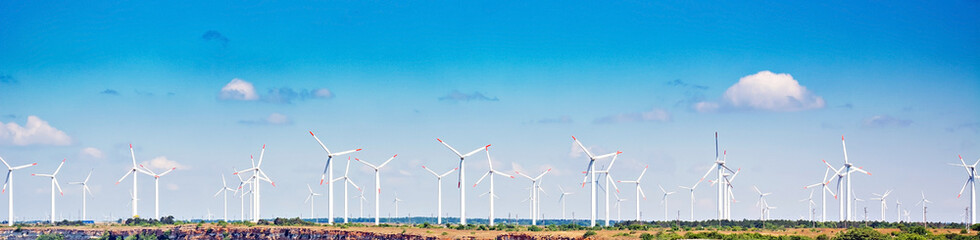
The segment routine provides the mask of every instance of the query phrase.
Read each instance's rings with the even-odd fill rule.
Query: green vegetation
[[[61,234],[42,234],[35,239],[40,240],[63,240],[64,238],[65,237]]]
[[[583,235],[583,238],[587,238],[597,235],[597,233],[596,232],[592,230],[590,230],[586,231]]]

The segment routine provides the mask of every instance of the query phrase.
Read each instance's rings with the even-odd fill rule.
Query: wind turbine
[[[901,222],[902,220],[902,211],[901,207],[902,203],[898,200],[896,200],[896,207],[897,215],[896,213],[897,219],[896,223],[897,222]]]
[[[621,212],[621,204],[626,201],[628,201],[628,199],[622,198],[617,194],[615,195],[616,199],[615,207],[617,210],[617,221],[622,221]]]
[[[962,164],[949,164],[955,166],[962,166],[966,171],[968,175],[968,178],[957,197],[958,199],[969,184],[971,190],[970,193],[970,224],[976,224],[976,193],[975,179],[978,175],[976,169],[976,168],[980,162],[980,158],[972,165],[967,165],[961,156],[958,156]]]
[[[460,190],[460,224],[466,224],[466,204],[465,188],[461,187],[465,184],[465,173],[464,162],[465,158],[475,154],[489,146],[479,148],[470,152],[466,154],[462,154],[458,151],[440,139],[438,137],[437,140],[448,148],[460,158],[458,169],[459,169],[458,182],[458,186],[457,186]]]
[[[881,209],[881,221],[886,221],[885,219],[886,214],[885,209],[887,209],[886,202],[886,198],[892,191],[893,190],[889,190],[881,194],[871,193],[874,195],[879,197],[875,198],[871,198],[871,200],[876,200],[880,201]]]
[[[13,210],[13,202],[14,202],[12,186],[13,185],[12,174],[14,170],[18,170],[37,165],[37,163],[23,165],[12,167],[0,156],[0,160],[8,170],[7,176],[2,190],[0,192],[6,192],[8,186],[10,189],[8,197],[8,226],[13,226],[14,221]]]
[[[359,195],[354,197],[355,199],[356,197],[359,201],[359,218],[363,218],[364,217],[363,212],[363,204],[366,199],[364,196],[364,194],[363,190],[359,190],[360,194]]]
[[[55,188],[57,187],[58,193],[59,191],[63,197],[63,192],[57,180],[56,176],[59,172],[61,168],[64,164],[66,159],[63,160],[52,174],[30,174],[33,176],[46,177],[50,178],[51,182],[51,221],[52,226],[56,222],[55,205]]]
[[[845,210],[846,208],[846,215],[845,219],[848,221],[852,221],[852,214],[853,200],[851,196],[853,193],[851,186],[851,173],[855,172],[859,172],[871,175],[871,172],[866,171],[859,167],[855,167],[848,159],[846,151],[846,145],[844,140],[844,136],[841,137],[845,163],[841,168],[837,170],[838,175],[843,175],[844,178],[846,178],[846,203]],[[838,184],[839,185],[842,178],[838,177]],[[827,163],[828,167],[832,167]]]
[[[335,179],[331,180],[331,182],[335,182],[340,180],[344,180],[344,223],[349,223],[349,218],[348,197],[349,199],[348,190],[348,184],[352,185],[359,191],[361,190],[360,187],[355,184],[349,177],[350,157],[348,157],[347,165],[343,176]]]
[[[317,219],[314,214],[314,196],[319,196],[322,194],[315,193],[312,189],[309,184],[307,184],[309,192],[308,196],[304,202],[304,203],[309,202],[310,204],[311,209],[311,213],[310,215],[312,219]]]
[[[375,173],[375,190],[376,188],[375,195],[376,193],[375,200],[375,224],[378,225],[380,221],[379,220],[379,210],[381,186],[380,185],[380,175],[379,170],[394,159],[398,155],[396,154],[381,164],[377,166],[374,165],[356,158],[354,159],[374,169]]]
[[[221,177],[223,186],[214,194],[214,197],[216,197],[220,194],[224,193],[223,198],[224,213],[223,220],[227,222],[228,221],[227,210],[227,192],[233,192],[233,196],[235,190],[228,187],[225,178],[225,177],[222,173]]]
[[[725,172],[726,170],[733,173],[736,172],[726,166],[726,159],[720,157],[719,153],[718,140],[718,134],[719,133],[715,132],[715,143],[716,157],[714,162],[712,165],[699,181],[699,183],[705,179],[713,170],[717,170],[717,181],[719,182],[723,181]],[[717,191],[717,212],[719,220],[723,219],[727,219],[728,212],[726,209],[726,203],[729,198],[725,189],[727,184],[719,184]]]
[[[813,190],[811,189],[810,193],[808,197],[809,198],[802,199],[798,201],[801,202],[806,202],[808,207],[808,209],[807,209],[810,216],[810,219],[809,219],[811,222],[814,221],[813,210],[814,205],[816,205],[814,201],[812,200],[813,194]]]
[[[916,206],[921,204],[922,205],[923,213],[923,223],[927,223],[926,212],[927,207],[927,203],[932,203],[931,201],[927,199],[924,195],[924,192],[921,192],[922,196],[921,200],[917,203],[915,204]]]
[[[675,192],[667,192],[662,186],[658,185],[658,186],[663,193],[662,202],[664,206],[664,212],[665,216],[664,221],[668,221],[668,210],[667,197],[672,194],[677,193]]]
[[[755,186],[752,187],[756,190],[759,195],[759,200],[756,205],[760,207],[761,214],[760,219],[761,220],[766,220],[767,212],[769,209],[769,207],[765,199],[765,197],[773,193],[769,192],[770,193],[763,193]]]
[[[625,183],[633,183],[635,184],[636,198],[636,221],[640,221],[640,196],[643,196],[644,200],[646,199],[645,195],[640,185],[641,184],[641,180],[645,173],[648,169],[649,166],[646,166],[636,180],[624,181],[620,181],[618,182]]]
[[[139,166],[144,169],[144,173],[154,177],[155,189],[155,218],[159,219],[160,218],[159,209],[159,178],[167,174],[176,169],[175,167],[167,170],[160,174],[156,174],[151,170],[140,164]]]
[[[397,197],[397,193],[395,193],[395,196],[393,202],[395,209],[395,213],[394,218],[397,219],[399,215],[398,214],[398,203],[402,201],[404,201]]]
[[[538,202],[540,201],[537,191],[540,190],[543,192],[538,183],[542,178],[545,175],[551,171],[550,167],[536,177],[531,177],[525,174],[518,171],[514,172],[530,180],[532,184],[530,188],[531,194],[530,200],[531,208],[531,217],[532,225],[536,225],[537,220],[539,212]]]
[[[576,137],[572,136],[573,140],[586,154],[590,159],[588,167],[587,167],[585,179],[588,179],[591,175],[591,180],[588,182],[592,183],[591,185],[591,195],[590,199],[591,213],[589,226],[591,227],[597,225],[595,224],[596,218],[596,202],[597,198],[596,193],[596,183],[595,172],[594,164],[596,160],[602,159],[623,153],[619,151],[616,152],[598,156],[593,155]]]
[[[86,192],[90,194],[91,194],[91,192],[87,184],[87,183],[91,176],[92,172],[91,170],[83,182],[70,182],[67,184],[74,184],[81,185],[82,187],[82,216],[81,220],[87,220],[86,213]]]
[[[328,180],[333,180],[333,166],[331,163],[332,158],[334,157],[356,152],[363,149],[356,149],[333,153],[318,139],[312,131],[310,131],[311,136],[317,141],[327,154],[328,158],[325,164],[324,172],[321,176],[320,185],[322,185],[326,176]],[[333,224],[334,222],[333,214],[334,210],[333,208],[334,202],[333,193],[334,186],[328,183],[328,191],[327,195],[328,199],[328,224]],[[346,212],[345,213],[345,224],[347,220]],[[346,191],[346,183],[345,185],[345,193]],[[345,202],[346,204],[346,194],[345,196]],[[347,209],[345,204],[345,211]]]
[[[250,172],[252,173],[248,180],[253,181],[251,184],[252,206],[251,216],[253,222],[258,222],[260,218],[261,202],[260,181],[265,181],[270,183],[275,188],[275,183],[262,171],[261,167],[264,157],[265,146],[264,144],[260,153],[260,158],[256,164],[254,160],[250,155],[250,161],[252,159],[253,167],[236,172],[232,175],[238,175],[245,172]],[[241,184],[238,189],[241,189]]]
[[[611,167],[615,162],[619,154],[615,154],[609,165],[605,167],[605,170],[597,171],[593,171],[597,174],[605,174],[605,183],[606,185],[604,190],[605,194],[605,226],[610,226],[610,213],[609,209],[610,205],[609,196],[610,191],[608,191],[610,184],[615,188],[616,192],[619,192],[618,188],[615,184],[613,179],[610,174]]]
[[[241,221],[245,221],[247,219],[245,213],[244,209],[245,207],[245,195],[251,193],[251,189],[247,191],[241,188],[245,185],[247,185],[253,183],[249,180],[245,180],[240,174],[236,175],[237,176],[240,182],[239,187],[235,189],[235,191],[236,195],[238,191],[241,190],[241,194],[239,195],[241,203],[240,205],[241,207],[241,213],[240,217]],[[238,170],[233,168],[234,172],[238,172]],[[251,211],[251,205],[250,207],[250,213]]]
[[[564,220],[566,219],[565,210],[565,201],[564,196],[569,195],[574,193],[572,192],[567,192],[560,186],[558,186],[558,187],[560,191],[560,196],[558,201],[561,203],[562,213],[562,220]],[[617,205],[618,207],[618,202]]]
[[[822,222],[826,222],[826,202],[827,204],[826,194],[829,192],[837,200],[837,196],[827,185],[833,180],[831,175],[829,175],[832,168],[825,169],[825,175],[822,182],[817,183],[806,186],[803,188],[805,189],[817,186],[821,186],[822,190],[822,198],[821,196],[822,205],[821,212],[822,210],[821,219]],[[836,170],[835,173],[836,175]]]
[[[132,217],[138,217],[138,195],[137,172],[148,174],[150,174],[144,170],[139,168],[139,166],[135,160],[135,156],[132,144],[130,144],[130,147],[132,159],[132,166],[123,177],[120,178],[116,183],[117,185],[123,180],[127,177],[132,174],[133,176],[133,187],[131,200],[132,200],[131,206],[132,208]]]
[[[442,184],[441,182],[443,177],[447,176],[449,174],[458,169],[459,168],[455,168],[444,173],[440,175],[428,168],[423,165],[422,168],[429,172],[437,178],[437,224],[442,224],[442,187],[441,189]]]
[[[482,176],[472,187],[475,187],[485,179],[483,178],[489,177],[490,186],[489,187],[489,202],[490,206],[489,211],[489,225],[495,225],[494,214],[494,199],[496,196],[494,193],[494,179],[493,174],[497,174],[503,176],[511,178],[515,178],[514,176],[510,175],[500,172],[494,170],[489,152],[489,145],[485,146],[485,151],[487,155],[488,165],[489,171]]]

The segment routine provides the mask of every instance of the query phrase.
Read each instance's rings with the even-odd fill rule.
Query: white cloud
[[[671,117],[670,113],[665,110],[661,109],[652,109],[652,110],[644,112],[623,113],[607,116],[600,118],[594,120],[593,123],[600,124],[620,123],[643,122],[665,122],[670,121]]]
[[[267,125],[288,125],[292,124],[292,120],[288,118],[288,116],[278,113],[272,113],[267,117],[262,119],[254,120],[242,120],[238,122],[242,124]]]
[[[329,90],[325,88],[321,88],[319,89],[315,89],[311,92],[313,97],[316,98],[324,98],[326,99],[331,98],[334,96],[333,93]]]
[[[169,190],[174,191],[179,189],[179,186],[177,184],[169,183],[170,184],[166,184],[166,188]]]
[[[222,88],[219,94],[219,99],[228,100],[241,100],[246,101],[257,100],[259,97],[255,90],[254,86],[249,82],[236,78],[232,80]]]
[[[187,169],[187,167],[175,161],[167,159],[165,156],[160,156],[148,161],[143,161],[141,164],[146,167],[151,169],[156,170],[164,171],[172,168]]]
[[[28,116],[26,124],[22,126],[12,122],[4,124],[0,121],[0,145],[14,145],[18,146],[37,145],[68,145],[72,143],[72,140],[66,133],[51,126],[45,121],[36,116]]]
[[[712,112],[728,108],[735,109],[764,110],[764,111],[785,112],[824,108],[826,103],[823,98],[812,93],[803,86],[789,74],[781,73],[773,73],[769,71],[762,71],[757,73],[740,78],[739,82],[728,88],[723,95],[721,102],[699,102],[694,105],[694,109],[700,112]]]
[[[864,120],[863,125],[867,127],[905,127],[911,125],[913,122],[910,120],[893,117],[889,115],[876,115],[871,117]]]
[[[88,147],[86,148],[85,148],[80,151],[80,155],[84,157],[88,157],[95,158],[99,159],[104,158],[104,153],[100,150],[96,148],[92,147]]]

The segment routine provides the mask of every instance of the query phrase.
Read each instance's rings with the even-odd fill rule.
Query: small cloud
[[[166,183],[166,188],[171,191],[179,190],[179,186],[177,184],[169,183],[167,185]]]
[[[202,40],[207,41],[215,41],[221,43],[223,47],[227,45],[230,40],[222,34],[220,32],[213,30],[209,30],[204,33],[201,37]]]
[[[877,115],[866,119],[862,122],[865,127],[906,127],[914,123],[910,120],[896,118],[888,115]]]
[[[259,97],[255,90],[254,86],[249,82],[245,81],[241,79],[235,78],[223,87],[219,93],[218,98],[222,100],[233,100],[250,101],[259,99]]]
[[[156,172],[160,173],[169,169],[173,168],[184,169],[189,168],[175,161],[171,160],[164,156],[159,156],[148,161],[144,161],[140,163],[142,165],[147,168],[158,171]]]
[[[398,171],[400,175],[405,176],[412,176],[414,175],[410,172],[403,169],[399,169]]]
[[[671,117],[669,113],[665,110],[656,108],[649,111],[644,112],[632,113],[624,113],[613,115],[608,116],[596,119],[592,122],[595,124],[628,123],[639,122],[665,122],[670,121]]]
[[[0,84],[15,84],[19,83],[16,78],[8,74],[0,74]]]
[[[691,84],[679,79],[674,79],[676,80],[666,82],[666,85],[670,86],[681,87],[690,87],[694,89],[703,90],[707,90],[709,87],[701,85],[695,84]]]
[[[104,153],[100,150],[96,148],[92,147],[86,147],[81,150],[79,154],[83,157],[86,157],[98,159],[104,158]]]
[[[100,94],[108,95],[112,95],[117,96],[121,94],[117,91],[112,89],[106,89],[102,91],[101,90]]]
[[[760,71],[760,72],[740,78],[739,82],[728,88],[723,95],[721,102],[710,102],[704,101],[693,104],[694,110],[701,112],[713,112],[721,110],[757,110],[779,112],[788,112],[824,108],[826,103],[823,98],[812,93],[803,86],[789,74],[781,73],[773,73],[769,71]]]
[[[557,118],[546,118],[538,120],[537,123],[542,124],[564,124],[571,123],[573,122],[570,116],[566,115],[564,115]]]
[[[292,121],[285,115],[277,113],[272,113],[267,117],[262,119],[254,120],[243,120],[239,121],[240,124],[255,125],[291,125]]]
[[[51,126],[45,121],[36,116],[28,116],[25,126],[21,126],[16,123],[10,122],[5,124],[0,121],[0,145],[13,145],[17,146],[38,145],[67,145],[71,144],[72,140],[66,133]]]
[[[270,89],[267,94],[261,96],[261,100],[265,102],[281,104],[290,104],[295,100],[322,99],[329,99],[334,97],[333,93],[329,90],[325,88],[322,88],[310,90],[302,89],[298,91],[294,90],[291,88],[279,88],[277,89]]]
[[[966,123],[947,128],[945,129],[949,132],[958,132],[956,131],[964,130],[971,131],[975,133],[980,133],[980,122],[975,122],[971,123]]]
[[[467,102],[472,101],[500,101],[497,97],[490,98],[479,92],[474,92],[470,94],[463,93],[457,90],[453,90],[453,91],[444,96],[438,98],[439,101],[459,102],[463,101]]]

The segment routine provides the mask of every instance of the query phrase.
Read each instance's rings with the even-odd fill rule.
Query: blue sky
[[[162,179],[161,213],[182,218],[200,217],[222,206],[211,195],[220,186],[219,174],[249,165],[247,158],[266,144],[267,171],[279,187],[263,189],[263,217],[308,215],[305,184],[317,184],[326,155],[306,132],[314,130],[331,149],[364,148],[354,156],[376,163],[399,154],[382,175],[382,215],[390,211],[394,191],[403,199],[402,212],[428,216],[435,212],[433,179],[420,166],[449,170],[457,163],[452,154],[434,139],[440,137],[464,152],[491,143],[496,169],[537,171],[555,169],[545,180],[545,203],[557,203],[557,184],[575,189],[567,209],[580,219],[588,213],[587,189],[576,188],[588,159],[572,150],[571,134],[596,151],[624,151],[612,171],[616,179],[634,178],[646,164],[651,168],[643,186],[650,199],[640,204],[646,220],[663,218],[657,186],[693,185],[714,159],[713,133],[718,131],[732,167],[740,167],[733,218],[758,218],[751,185],[772,192],[773,217],[796,219],[806,214],[804,185],[819,182],[825,169],[820,159],[841,165],[840,134],[848,138],[849,158],[875,175],[854,177],[856,196],[867,199],[890,188],[916,220],[922,211],[910,208],[922,190],[937,205],[930,208],[930,219],[958,221],[968,199],[955,197],[966,176],[952,165],[959,153],[969,162],[980,158],[980,65],[980,22],[977,2],[960,1],[925,4],[910,2],[664,2],[543,2],[443,3],[339,2],[292,5],[278,3],[198,2],[148,3],[0,2],[0,155],[13,165],[38,161],[39,165],[17,175],[17,215],[40,219],[48,213],[48,183],[27,173],[52,171],[59,159],[68,158],[61,179],[66,195],[58,198],[59,209],[66,217],[78,215],[80,191],[63,183],[77,180],[94,168],[89,216],[126,215],[130,181],[115,185],[128,166],[130,142],[135,146],[137,161],[180,168]],[[512,213],[527,217],[525,180],[498,180],[497,217]],[[698,187],[697,218],[713,217],[714,191]],[[469,217],[486,217],[486,198],[478,198],[485,185],[468,191]],[[140,178],[140,213],[152,214],[151,179]],[[454,179],[444,183],[446,213],[459,215]],[[234,78],[252,85],[249,97],[222,94]],[[473,182],[488,168],[483,156],[467,163],[468,182]],[[370,169],[352,164],[352,178],[361,186],[373,185]],[[688,215],[687,194],[670,195],[670,209]],[[879,216],[878,204],[860,203],[874,220]],[[555,204],[543,204],[547,218],[561,214]],[[623,216],[632,216],[632,190],[621,194],[631,200]],[[829,204],[828,219],[836,219],[836,204]],[[894,200],[889,200],[888,219],[895,218]],[[231,201],[232,217],[238,216],[237,199]],[[317,215],[327,215],[322,204]]]

